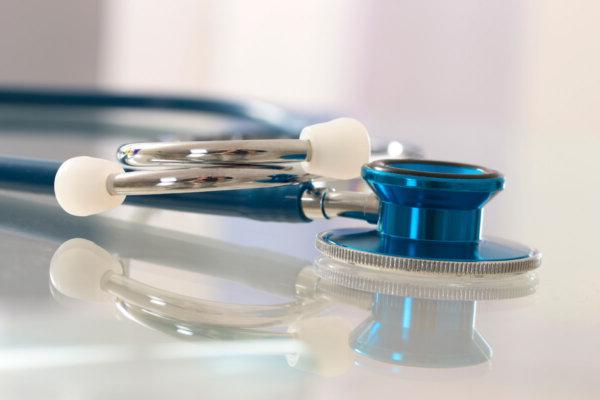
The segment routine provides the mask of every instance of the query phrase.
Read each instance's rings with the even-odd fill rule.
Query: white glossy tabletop
[[[600,398],[600,275],[596,253],[599,192],[596,164],[578,154],[592,152],[565,141],[560,164],[555,149],[525,142],[522,148],[539,157],[535,166],[518,160],[505,171],[509,182],[522,166],[527,172],[493,202],[509,204],[492,209],[486,231],[535,246],[545,254],[537,275],[503,282],[444,282],[403,278],[395,282],[398,293],[354,290],[315,278],[314,234],[334,226],[357,226],[356,221],[299,225],[267,223],[126,207],[102,216],[81,219],[65,215],[50,197],[0,191],[0,398],[9,399],[233,398],[261,399],[466,398]],[[6,134],[8,153],[65,158],[82,149],[62,136],[48,137],[65,148],[45,149],[29,135]],[[54,252],[75,237],[87,240],[83,250],[62,271]],[[121,267],[111,280],[94,278],[95,263],[110,265]],[[161,315],[165,293],[189,300]],[[94,142],[93,152],[101,154],[121,139]],[[136,292],[160,290],[133,302]],[[89,251],[101,257],[89,260]]]

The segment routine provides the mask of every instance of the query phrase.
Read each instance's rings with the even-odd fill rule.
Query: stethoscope
[[[382,159],[369,162],[370,140],[366,128],[357,120],[342,118],[298,128],[298,120],[271,109],[203,99],[153,98],[92,93],[0,92],[0,101],[12,104],[55,104],[73,106],[102,106],[178,109],[210,112],[262,121],[266,130],[287,125],[286,138],[241,140],[126,144],[117,150],[117,162],[87,157],[75,157],[62,163],[8,158],[0,159],[0,182],[3,186],[26,190],[54,191],[57,201],[66,212],[80,216],[96,214],[118,206],[127,199],[129,203],[189,211],[242,216],[263,220],[298,222],[341,216],[377,223],[377,228],[346,229],[324,232],[317,236],[316,246],[326,256],[361,268],[436,274],[480,275],[521,273],[539,267],[541,256],[536,250],[502,240],[481,238],[483,206],[504,187],[504,178],[499,172],[477,165],[416,159]],[[360,175],[371,191],[336,191],[328,181],[355,178]],[[291,130],[300,131],[298,139],[288,139]]]

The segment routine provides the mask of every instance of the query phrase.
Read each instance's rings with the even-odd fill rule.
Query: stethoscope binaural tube
[[[78,216],[89,216],[117,207],[124,201],[126,196],[180,193],[188,193],[275,187],[289,184],[309,182],[318,177],[346,180],[358,177],[362,166],[370,158],[370,140],[366,128],[358,121],[348,118],[339,118],[328,122],[311,125],[303,128],[299,139],[186,142],[151,144],[135,144],[122,147],[118,153],[121,161],[133,168],[145,167],[145,170],[126,172],[120,163],[107,160],[83,156],[69,159],[62,164],[56,173],[54,188],[57,201],[66,212]]]
[[[309,182],[316,176],[327,176],[340,179],[358,175],[360,166],[369,159],[369,138],[363,126],[356,121],[342,118],[329,123],[306,126],[311,121],[267,103],[222,100],[210,98],[132,95],[82,90],[48,90],[0,88],[0,105],[27,106],[89,108],[186,111],[221,115],[256,123],[266,130],[251,137],[277,139],[273,140],[250,140],[130,144],[119,148],[118,157],[126,169],[146,169],[139,172],[124,172],[119,164],[85,157],[71,161],[70,175],[81,178],[59,187],[56,193],[61,204],[79,194],[87,194],[87,198],[63,207],[77,215],[88,215],[119,204],[125,195],[142,194],[146,197],[128,197],[127,203],[152,207],[212,214],[238,216],[266,221],[307,222],[314,219],[341,216],[377,222],[378,202],[372,193],[334,192],[322,187],[315,190]],[[51,161],[0,156],[0,188],[37,193],[51,193],[60,166]],[[105,183],[101,177],[97,185],[90,185],[101,170],[110,174]],[[196,193],[236,188],[235,193]],[[290,139],[301,131],[300,140]],[[351,157],[344,149],[352,150]],[[79,171],[82,167],[91,171]],[[270,188],[261,191],[254,188]],[[61,196],[66,191],[71,195]]]

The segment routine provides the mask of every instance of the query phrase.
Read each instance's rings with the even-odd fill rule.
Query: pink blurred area
[[[482,2],[472,0],[455,2],[375,1],[342,0],[290,2],[268,0],[252,1],[173,1],[168,6],[159,1],[52,2],[3,0],[0,52],[5,60],[0,67],[0,81],[15,83],[75,85],[134,90],[210,93],[222,96],[259,98],[313,110],[321,109],[364,115],[380,136],[419,138],[423,135],[444,136],[436,133],[465,125],[503,127],[512,119],[519,106],[514,100],[519,89],[519,70],[522,65],[524,7],[520,1]]]

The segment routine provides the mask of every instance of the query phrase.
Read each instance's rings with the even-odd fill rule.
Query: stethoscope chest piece
[[[499,239],[481,239],[481,230],[483,206],[504,187],[504,178],[500,173],[483,167],[465,164],[419,160],[378,160],[365,165],[362,170],[362,176],[380,199],[379,220],[377,229],[341,229],[320,233],[317,238],[316,245],[320,252],[332,259],[372,269],[463,275],[479,275],[521,273],[537,268],[540,264],[541,253],[522,245]]]

